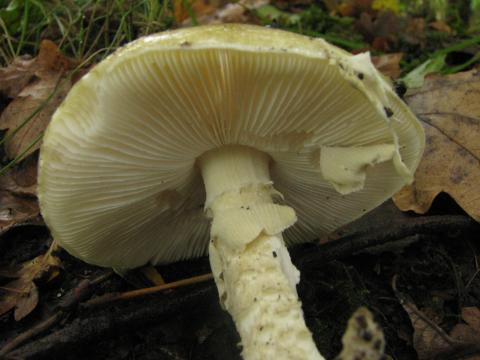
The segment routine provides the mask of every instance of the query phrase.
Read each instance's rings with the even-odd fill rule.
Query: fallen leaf
[[[448,34],[452,34],[453,30],[452,29],[448,24],[443,21],[435,21],[431,23],[429,23],[429,27],[440,32],[443,32]]]
[[[461,311],[462,317],[466,324],[461,323],[456,325],[455,326],[450,333],[451,337],[463,343],[470,344],[480,344],[480,308],[476,307],[464,307]],[[474,360],[480,360],[480,354],[467,359]]]
[[[426,27],[424,18],[408,18],[406,23],[405,28],[401,33],[403,40],[409,44],[419,46],[423,48],[425,46],[426,40],[425,27]]]
[[[430,359],[434,358],[438,355],[450,351],[453,346],[453,341],[444,331],[421,311],[417,307],[413,302],[404,301],[402,305],[409,317],[414,329],[413,338],[413,345],[420,360],[425,359]]]
[[[424,312],[420,310],[408,296],[399,291],[396,286],[396,276],[392,282],[392,287],[397,298],[409,317],[413,327],[413,346],[417,353],[419,360],[428,359],[432,359],[441,354],[451,351],[451,350],[455,344],[454,340],[442,329],[438,325],[435,321],[428,317]],[[438,316],[435,320],[439,321]]]
[[[30,223],[39,223],[40,213],[38,203],[36,198],[19,196],[3,190],[0,190],[0,235],[4,233],[13,227]]]
[[[234,3],[227,3],[223,6],[219,6],[213,13],[204,14],[196,17],[197,23],[201,25],[229,23],[258,23],[259,21],[253,16],[252,11],[265,5],[269,4],[270,0],[240,0]],[[182,22],[182,26],[192,26],[192,18],[188,18]]]
[[[390,45],[396,42],[400,27],[399,17],[394,13],[390,11],[383,11],[373,14],[366,12],[362,12],[355,26],[359,32],[363,35],[366,40],[371,43],[373,48],[382,51],[389,51]]]
[[[35,140],[39,138],[49,122],[52,115],[67,93],[71,86],[71,81],[67,78],[68,71],[74,68],[75,62],[63,56],[55,44],[47,40],[41,42],[39,55],[34,59],[22,65],[13,66],[13,69],[17,69],[17,73],[13,70],[4,71],[2,77],[0,73],[0,89],[4,89],[8,95],[15,95],[13,99],[2,113],[0,117],[0,129],[8,130],[5,135],[5,151],[8,157],[12,159],[20,155],[27,156],[39,148],[40,141],[34,144]],[[16,80],[23,86],[20,91],[20,86],[15,86],[11,83]]]
[[[400,62],[403,56],[403,53],[393,53],[389,54],[386,54],[378,56],[373,56],[372,61],[375,66],[380,72],[389,77],[393,79],[397,79],[401,73]]]
[[[195,17],[199,17],[211,14],[216,10],[218,5],[219,1],[213,2],[206,0],[195,0],[191,1],[179,0],[173,0],[174,14],[174,19],[177,24],[180,24],[187,19],[192,17],[192,15]]]
[[[0,276],[10,278],[16,279],[0,287],[0,294],[3,293],[0,297],[0,315],[4,314],[15,307],[14,317],[17,322],[26,316],[34,310],[38,303],[38,290],[35,282],[43,280],[47,282],[58,276],[61,265],[60,261],[53,253],[57,247],[56,243],[52,243],[52,245],[46,254],[37,257],[30,261],[24,263],[14,269],[0,269]]]
[[[435,197],[442,192],[446,192],[473,218],[480,222],[480,195],[478,191],[480,184],[480,148],[478,139],[480,139],[480,70],[470,71],[442,77],[438,76],[426,79],[424,86],[420,89],[408,92],[405,99],[411,108],[421,120],[426,134],[426,148],[421,162],[415,174],[415,181],[395,195],[394,200],[397,206],[402,210],[412,210],[418,213],[424,213],[428,211]]]
[[[38,156],[32,156],[34,155],[28,157],[24,160],[17,164],[3,175],[0,176],[0,190],[4,190],[16,195],[36,197],[38,161]]]
[[[336,0],[328,0],[324,1],[327,8],[333,14],[337,13],[342,16],[355,17],[362,13],[375,13],[372,9],[372,4],[373,0],[350,0],[346,1]]]
[[[479,360],[480,347],[478,345],[480,342],[480,309],[476,307],[467,307],[462,309],[462,316],[467,324],[458,324],[447,334],[438,324],[441,319],[437,316],[433,310],[427,308],[420,310],[408,296],[397,290],[395,277],[392,286],[394,292],[410,319],[414,330],[413,337],[413,345],[417,353],[419,360],[430,359],[454,359]]]
[[[14,59],[12,63],[8,67],[0,68],[0,93],[1,93],[10,98],[16,97],[21,90],[35,77],[35,72],[34,68],[35,60],[30,58],[29,56],[22,56]]]

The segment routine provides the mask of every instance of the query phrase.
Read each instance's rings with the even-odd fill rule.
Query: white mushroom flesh
[[[209,248],[211,266],[223,306],[233,317],[242,341],[242,354],[245,360],[275,359],[280,360],[323,360],[316,348],[310,332],[306,326],[296,288],[300,278],[300,273],[292,263],[282,236],[282,231],[294,224],[296,220],[295,211],[290,207],[273,203],[275,198],[279,198],[280,194],[273,189],[269,174],[269,157],[255,149],[239,146],[226,146],[204,154],[199,160],[207,195],[206,209],[212,218],[211,238]]]

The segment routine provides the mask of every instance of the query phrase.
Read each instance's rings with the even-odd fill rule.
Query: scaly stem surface
[[[292,263],[282,237],[282,232],[297,220],[292,208],[274,203],[274,199],[282,197],[273,187],[269,174],[269,157],[265,154],[250,148],[238,146],[227,146],[203,154],[199,161],[207,193],[206,206],[208,214],[212,217],[210,252],[210,262],[222,304],[233,318],[242,341],[242,354],[245,360],[323,360],[322,356],[318,353],[310,333],[304,322],[302,308],[295,288],[301,275]]]

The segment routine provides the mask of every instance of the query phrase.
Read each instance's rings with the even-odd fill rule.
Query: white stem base
[[[290,257],[280,235],[271,236],[260,235],[246,247],[243,252],[230,256],[226,254],[219,254],[217,248],[212,245],[209,251],[223,260],[220,282],[224,292],[224,305],[234,319],[238,331],[242,340],[243,349],[242,354],[245,360],[263,360],[267,359],[284,360],[320,360],[324,359],[318,352],[313,341],[311,334],[304,322],[303,314],[296,290],[296,285],[299,279],[299,272],[290,261]]]
[[[213,219],[211,231],[210,254],[210,262],[222,304],[233,317],[242,342],[243,349],[242,354],[245,360],[323,360],[315,346],[310,332],[306,326],[296,288],[301,275],[292,263],[281,234],[286,229],[295,223],[296,217],[292,208],[274,203],[272,197],[281,195],[273,189],[269,175],[268,156],[253,149],[237,146],[229,146],[207,153],[199,159],[207,195],[206,208]]]

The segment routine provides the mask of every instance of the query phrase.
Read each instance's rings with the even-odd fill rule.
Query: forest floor
[[[298,289],[307,323],[321,352],[330,360],[340,352],[342,334],[351,315],[362,305],[371,310],[384,332],[387,345],[385,353],[393,359],[480,359],[480,202],[477,198],[480,185],[480,73],[477,68],[480,57],[480,8],[476,16],[466,1],[451,1],[448,7],[438,9],[394,1],[320,1],[306,0],[282,1],[135,1],[97,1],[45,2],[0,0],[0,24],[5,33],[0,36],[0,138],[1,151],[0,190],[0,359],[176,359],[181,360],[240,359],[239,339],[230,316],[220,308],[214,282],[208,277],[194,280],[211,271],[207,258],[133,271],[122,278],[106,269],[85,264],[55,246],[39,212],[36,196],[36,173],[39,142],[50,117],[74,81],[119,46],[142,35],[178,27],[227,22],[244,22],[284,29],[328,40],[354,54],[369,50],[378,69],[393,80],[394,87],[424,123],[428,147],[415,184],[364,217],[321,239],[291,248],[292,259],[303,275]],[[167,285],[187,278],[194,283],[130,299],[114,297],[121,293],[152,286],[160,273]],[[431,116],[431,107],[452,117],[448,130]],[[444,146],[433,147],[441,135]],[[443,100],[441,110],[434,100]],[[33,98],[24,97],[24,93],[34,94]],[[63,89],[57,85],[68,83]]]

